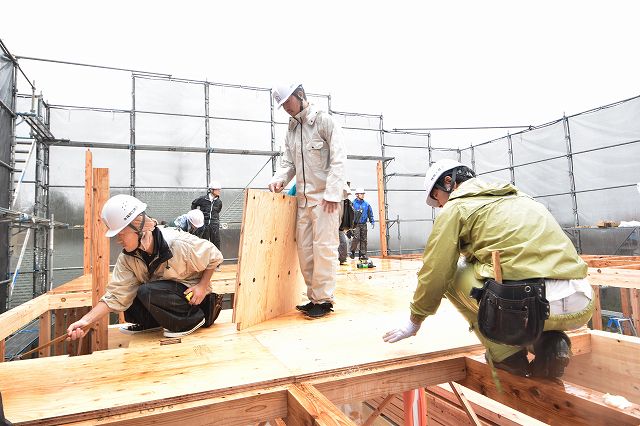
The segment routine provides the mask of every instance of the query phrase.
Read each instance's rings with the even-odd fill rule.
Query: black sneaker
[[[571,342],[568,336],[564,332],[558,331],[547,331],[542,333],[541,337],[534,343],[535,359],[531,362],[530,369],[532,376],[536,377],[559,378],[564,374],[564,370],[569,363],[571,355]]]
[[[296,308],[299,311],[306,312],[310,310],[313,306],[313,303],[311,302],[306,303],[308,304],[301,305],[297,305]]]
[[[522,350],[506,358],[500,362],[493,362],[494,367],[508,372],[515,375],[525,377],[529,377],[529,363],[526,350]],[[486,359],[486,353],[485,356]]]
[[[350,256],[351,259],[354,259],[355,257],[355,251],[351,251]]]
[[[161,327],[144,328],[142,325],[138,324],[131,324],[127,326],[118,327],[120,328],[118,330],[122,333],[130,335],[141,333],[152,332],[156,331],[161,330]]]
[[[328,314],[333,311],[333,305],[329,302],[326,302],[318,304],[312,304],[311,308],[302,312],[306,315],[312,318],[319,318],[324,316]]]

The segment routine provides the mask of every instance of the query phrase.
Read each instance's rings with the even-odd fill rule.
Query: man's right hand
[[[67,330],[68,338],[71,340],[75,340],[84,337],[85,335],[83,328],[87,326],[89,322],[83,318],[75,322],[70,325]]]
[[[278,193],[282,191],[284,187],[284,186],[283,182],[277,182],[273,183],[270,183],[268,188],[271,192],[275,192]]]

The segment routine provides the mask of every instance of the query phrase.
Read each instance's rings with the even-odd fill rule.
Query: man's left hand
[[[333,213],[338,207],[339,203],[337,202],[328,201],[323,199],[321,202],[321,206],[323,207],[324,212],[329,213]]]
[[[371,225],[371,229],[374,229],[375,227],[375,225],[372,221]]]

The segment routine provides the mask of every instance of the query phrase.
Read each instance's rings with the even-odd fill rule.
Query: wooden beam
[[[383,411],[386,407],[393,399],[397,397],[397,394],[390,394],[383,400],[369,416],[362,426],[372,426],[376,419]]]
[[[110,250],[109,240],[105,235],[106,227],[101,218],[101,212],[104,205],[109,197],[109,169],[105,168],[94,168],[93,173],[92,223],[92,281],[92,306],[96,306],[105,292],[109,274],[109,266]],[[108,316],[106,316],[96,322],[93,328],[92,351],[108,349],[108,335],[107,328],[109,320]]]
[[[67,309],[83,307],[92,307],[92,292],[89,290],[84,291],[65,293],[55,293],[53,294],[47,293],[49,310],[62,309]]]
[[[588,279],[591,285],[607,286],[621,288],[631,288],[640,289],[640,271],[623,269],[603,268],[588,268]]]
[[[92,228],[92,199],[93,177],[92,154],[90,150],[87,150],[85,156],[85,188],[84,211],[84,223],[83,234],[84,238],[83,243],[83,273],[87,274],[91,273],[91,250],[92,246],[91,242]]]
[[[457,383],[453,382],[449,382],[450,387],[457,398],[462,408],[467,415],[471,423],[476,426],[480,426],[480,421],[474,410],[464,394],[462,389]]]
[[[596,285],[592,285],[593,294],[594,310],[592,317],[592,328],[595,330],[603,330],[602,314],[600,292],[600,286]]]
[[[237,324],[237,329],[241,330],[294,310],[296,304],[301,303],[301,294],[304,282],[300,271],[295,240],[296,226],[297,203],[295,198],[287,195],[255,190],[246,190],[238,260],[238,269],[233,321]]]
[[[5,358],[5,339],[3,338],[1,339],[0,340],[0,362],[4,362]]]
[[[549,380],[526,378],[512,375],[501,370],[496,370],[504,391],[501,395],[497,390],[490,371],[483,357],[466,357],[467,376],[460,384],[524,413],[547,423],[558,425],[573,425],[578,424],[601,425],[638,425],[640,421],[640,407],[635,404],[626,411],[605,405],[602,393],[560,380]]]
[[[386,235],[386,211],[384,201],[384,190],[385,186],[384,177],[384,168],[382,161],[377,161],[377,182],[378,204],[379,231],[380,235],[380,242],[381,256],[384,257],[388,255],[388,251]]]
[[[624,288],[620,288],[620,300],[622,313],[624,318],[632,319],[631,304],[630,289]],[[632,335],[632,331],[630,326],[628,322],[624,322],[621,324],[624,335]]]
[[[345,426],[356,425],[350,419],[320,392],[311,385],[304,383],[289,386],[287,399],[288,409],[288,413],[285,422],[288,426]]]
[[[0,340],[2,340],[25,326],[48,310],[48,297],[46,294],[37,297],[14,308],[1,314],[0,315]]]
[[[40,316],[39,323],[39,344],[41,345],[52,340],[51,335],[52,320],[51,319],[51,311],[46,311]],[[51,346],[46,347],[41,349],[38,353],[38,357],[46,357],[51,355]]]
[[[243,426],[257,423],[262,421],[287,416],[287,391],[285,387],[274,387],[228,395],[218,396],[191,402],[178,402],[162,406],[143,407],[125,412],[121,409],[107,410],[97,420],[92,417],[88,417],[84,420],[77,420],[78,416],[58,417],[52,419],[36,422],[41,425],[50,424],[71,424],[75,426],[89,426],[97,423],[101,425],[144,426],[151,425],[166,426],[179,424],[188,425]],[[276,420],[275,425],[287,426],[280,420],[281,424]]]
[[[356,400],[362,401],[381,396],[385,396],[391,393],[398,393],[427,386],[450,381],[457,381],[465,377],[465,360],[463,355],[457,356],[453,355],[448,357],[443,357],[413,361],[402,366],[397,362],[393,365],[388,365],[378,368],[369,368],[350,373],[342,373],[336,376],[329,376],[312,380],[312,384],[335,404],[341,404]]]
[[[473,391],[467,388],[462,388],[473,409],[478,416],[482,424],[504,426],[543,426],[547,424],[533,418]],[[434,386],[430,386],[426,388],[426,393],[428,405],[428,415],[430,421],[436,421],[443,424],[455,426],[463,424],[467,424],[471,425],[466,414],[459,405],[459,402],[453,392],[448,389],[447,385],[441,384]]]
[[[636,289],[630,289],[630,294],[631,316],[636,332],[640,334],[640,290]]]
[[[623,396],[632,402],[640,404],[640,362],[640,339],[633,337],[600,331],[590,331],[591,351],[583,356],[573,357],[563,377],[567,381],[605,393]]]

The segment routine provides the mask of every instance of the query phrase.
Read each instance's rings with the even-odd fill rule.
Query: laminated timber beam
[[[546,423],[557,425],[574,425],[578,424],[601,425],[640,425],[640,406],[633,404],[630,408],[623,410],[608,406],[604,402],[603,393],[571,383],[558,380],[550,380],[518,377],[500,370],[497,371],[504,392],[499,394],[491,377],[490,369],[482,357],[466,357],[467,377],[459,383],[464,386]]]
[[[301,383],[289,387],[287,399],[288,411],[287,417],[284,420],[287,426],[350,426],[356,424],[341,411],[319,391],[309,384]]]

